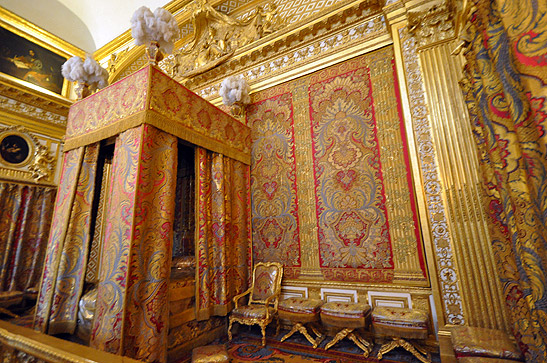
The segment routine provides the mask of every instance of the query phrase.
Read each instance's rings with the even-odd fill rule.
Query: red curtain
[[[106,221],[99,275],[98,295],[90,345],[98,349],[148,362],[166,362],[166,356],[169,312],[168,307],[168,285],[171,261],[174,211],[174,199],[176,187],[177,138],[147,124],[122,132],[116,141],[112,167],[108,204],[105,211]]]
[[[228,157],[200,148],[196,148],[196,177],[198,209],[197,214],[197,243],[196,247],[197,259],[197,316],[200,321],[214,315],[226,316],[232,309],[232,300],[234,296],[246,290],[249,283],[251,267],[250,206],[250,175],[249,166]]]
[[[4,182],[0,182],[0,257],[1,261],[0,278],[0,291],[24,291],[30,288],[37,288],[42,271],[44,256],[50,227],[56,189],[52,187],[24,185]]]
[[[34,323],[34,329],[51,334],[64,333],[73,333],[76,325],[78,303],[83,287],[90,240],[90,225],[91,209],[93,201],[99,144],[97,143],[66,152],[64,156],[61,176],[43,270],[40,292],[38,299]]]

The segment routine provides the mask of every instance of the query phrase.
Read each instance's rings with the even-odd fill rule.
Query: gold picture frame
[[[36,145],[27,134],[22,132],[15,128],[10,128],[0,131],[0,163],[7,167],[18,168],[28,165],[34,157],[35,153]]]
[[[0,6],[0,77],[28,89],[32,89],[48,95],[62,96],[68,98],[70,87],[69,83],[62,77],[60,68],[65,61],[73,56],[85,56],[85,52],[9,11]]]

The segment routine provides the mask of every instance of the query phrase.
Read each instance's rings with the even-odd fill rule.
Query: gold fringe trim
[[[239,150],[198,132],[190,129],[182,125],[177,121],[166,117],[153,110],[145,110],[132,115],[124,119],[94,131],[91,131],[84,135],[74,137],[66,140],[64,150],[67,151],[112,137],[124,131],[144,124],[148,124],[188,142],[215,152],[219,153],[250,166],[251,160],[250,152],[245,152]]]
[[[93,131],[90,131],[83,135],[73,137],[65,140],[64,152],[83,146],[88,145],[119,134],[127,130],[144,124],[146,120],[146,115],[148,111],[144,110],[111,124]]]

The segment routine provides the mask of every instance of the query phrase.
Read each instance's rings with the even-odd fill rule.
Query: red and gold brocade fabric
[[[154,66],[148,66],[71,106],[68,119],[65,146],[67,150],[114,136],[125,130],[144,124],[148,124],[191,143],[250,164],[250,129],[246,126],[189,90]]]
[[[249,283],[250,273],[251,254],[250,225],[249,166],[228,157],[200,148],[196,148],[196,162],[197,168],[196,181],[198,197],[198,229],[199,233],[197,245],[197,316],[199,320],[207,319],[212,315],[226,315],[231,310],[233,297],[245,291]]]
[[[90,239],[90,226],[89,221],[92,207],[99,145],[93,144],[69,151],[64,156],[60,182],[53,217],[42,277],[40,292],[37,303],[34,325],[35,330],[52,334],[61,333],[73,333],[76,325],[78,301],[83,288],[85,269]]]
[[[100,272],[96,310],[90,345],[95,348],[149,362],[165,362],[168,330],[168,282],[171,262],[172,232],[176,174],[177,138],[148,125],[143,125],[123,132],[117,139],[113,161],[110,195],[106,212],[107,218]]]
[[[512,330],[528,362],[547,361],[547,355],[547,236],[546,222],[547,214],[547,151],[546,147],[547,107],[547,60],[545,56],[547,47],[547,6],[546,2],[526,1],[475,1],[463,36],[468,43],[465,54],[466,62],[462,86],[472,122],[479,153],[479,159],[484,179],[485,202],[490,222],[491,240],[512,324]]]
[[[316,202],[320,258],[320,265],[328,275],[334,277],[342,272],[338,268],[381,270],[393,270],[393,259],[385,203],[384,181],[382,175],[378,137],[372,97],[372,86],[370,82],[370,71],[365,67],[347,70],[342,67],[332,69],[337,72],[334,78],[332,72],[320,72],[311,77],[309,88],[310,115]],[[378,280],[378,275],[373,282],[386,282]],[[386,275],[388,282],[390,277]]]
[[[392,46],[378,50],[269,89],[253,94],[253,103],[247,108],[247,121],[252,130],[251,171],[253,253],[254,262],[273,261],[283,263],[286,278],[297,278],[302,274],[330,281],[388,283],[412,270],[413,278],[426,280],[425,263],[414,195],[404,121],[399,111],[400,101],[394,66]]]
[[[50,228],[56,189],[51,187],[33,186],[12,183],[0,182],[0,189],[0,240],[0,257],[2,265],[0,272],[0,291],[24,291],[30,288],[38,288],[39,280],[41,276]]]

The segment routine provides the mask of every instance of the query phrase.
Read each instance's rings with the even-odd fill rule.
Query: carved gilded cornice
[[[344,6],[330,8],[320,13],[313,22],[303,21],[290,25],[279,35],[274,35],[261,39],[238,51],[230,60],[207,72],[185,81],[185,85],[197,92],[204,98],[211,99],[217,96],[221,79],[230,74],[240,73],[245,75],[255,91],[265,86],[269,87],[354,56],[360,54],[356,47],[362,51],[366,42],[370,43],[366,49],[373,49],[391,43],[380,6],[377,1],[366,1],[362,2],[353,2]]]
[[[446,41],[454,39],[455,35],[454,19],[452,5],[444,3],[443,4],[435,5],[424,11],[409,12],[408,16],[409,28],[409,34],[415,36],[417,41],[417,46],[421,48],[436,44],[440,42]]]
[[[24,87],[20,86],[15,82],[3,76],[0,76],[0,113],[7,113],[19,118],[29,121],[33,121],[43,127],[55,130],[53,136],[63,136],[69,109],[72,103],[70,100],[52,93],[48,94]]]

